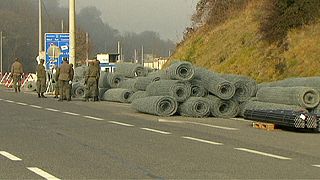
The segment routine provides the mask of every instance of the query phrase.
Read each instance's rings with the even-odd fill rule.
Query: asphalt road
[[[42,99],[31,93],[14,93],[4,89],[0,89],[0,179],[128,179],[252,179],[320,179],[320,134],[297,132],[282,130],[268,131],[252,128],[252,122],[239,119],[225,119],[209,118],[199,119],[176,116],[166,118],[138,113],[131,109],[130,105],[106,102],[83,102],[79,100],[68,102],[59,102],[52,98]]]

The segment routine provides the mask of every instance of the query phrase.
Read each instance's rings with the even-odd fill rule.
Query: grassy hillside
[[[265,81],[271,81],[288,77],[320,75],[320,22],[315,24],[303,27],[299,29],[294,29],[289,32],[285,46],[280,47],[263,41],[259,32],[259,23],[258,19],[262,11],[263,1],[252,1],[243,11],[236,13],[229,19],[223,23],[217,26],[203,26],[193,33],[183,42],[178,46],[171,59],[176,59],[187,60],[197,65],[219,72],[241,74],[250,76],[260,82]]]

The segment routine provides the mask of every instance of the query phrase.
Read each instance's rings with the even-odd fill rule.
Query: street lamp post
[[[0,37],[0,43],[1,47],[0,50],[0,54],[1,60],[0,58],[1,62],[0,60],[1,70],[1,79],[3,76],[3,33],[1,30]]]

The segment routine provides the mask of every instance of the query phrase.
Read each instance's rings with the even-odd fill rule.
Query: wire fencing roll
[[[302,107],[308,108],[312,108],[316,107],[319,103],[320,100],[318,91],[312,88],[306,87],[265,87],[260,89],[259,89],[257,93],[257,97],[258,101],[268,102],[275,103],[279,103],[291,105],[298,105]]]
[[[210,115],[210,104],[208,100],[208,99],[201,97],[190,97],[184,102],[179,105],[178,110],[179,114],[183,116],[193,117],[202,118],[200,117],[205,117]]]
[[[135,87],[137,90],[144,91],[146,90],[147,86],[153,82],[159,81],[161,78],[159,76],[155,76],[151,75],[150,77],[149,75],[145,77],[137,77],[136,80]]]
[[[157,70],[159,71],[150,72],[147,76],[157,77],[161,79],[162,80],[170,80],[170,78],[167,74],[165,70]]]
[[[80,66],[75,68],[74,69],[74,77],[73,81],[78,82],[80,82],[84,81],[86,72],[87,72],[88,68],[87,66]]]
[[[152,83],[147,86],[146,91],[149,97],[150,96],[166,96],[166,95],[174,97],[178,102],[183,102],[188,98],[190,97],[191,91],[191,87],[190,83],[186,81],[172,80],[161,80]]]
[[[146,91],[138,91],[134,93],[133,93],[128,100],[129,103],[131,103],[136,99],[147,97],[149,96],[147,95]]]
[[[140,90],[136,88],[136,85],[137,79],[129,78],[127,79],[126,79],[122,81],[118,84],[118,88],[127,89],[132,90],[130,91],[136,92]]]
[[[86,87],[83,83],[77,82],[76,82],[72,84],[71,92],[71,96],[75,98],[80,98],[84,97],[86,89]]]
[[[166,72],[169,78],[173,80],[189,80],[193,78],[195,71],[193,66],[190,62],[184,61],[177,61],[169,66],[166,70]]]
[[[136,99],[132,102],[131,107],[136,110],[140,112],[151,114],[159,116],[171,116],[175,114],[177,110],[178,106],[178,104],[174,97],[168,96],[150,96],[148,97]]]
[[[196,79],[193,79],[189,81],[191,84],[191,96],[194,97],[204,97],[208,95],[208,91],[203,85],[203,84],[200,80]]]
[[[36,81],[27,81],[24,86],[23,89],[25,91],[30,91],[28,92],[35,91],[36,91],[37,85],[36,86]]]
[[[119,74],[123,75],[124,77],[131,78],[136,77],[145,76],[149,73],[148,72],[141,64],[131,63],[117,63],[116,66],[116,73]]]
[[[212,95],[210,95],[206,97],[209,101],[210,105],[210,111],[212,116],[219,118],[231,118],[236,117],[239,113],[240,110],[239,103],[234,100],[230,99],[231,100],[224,100]]]
[[[243,102],[248,100],[252,97],[256,95],[257,89],[257,82],[251,78],[250,77],[232,74],[220,74],[221,77],[229,81],[234,84],[235,88],[236,88],[235,93],[233,98],[240,102]]]
[[[104,99],[103,98],[103,96],[107,90],[111,89],[109,88],[99,88],[99,95],[98,95],[100,100]]]
[[[250,101],[252,100],[244,102],[240,106],[240,111],[239,116],[245,117],[244,116],[244,112],[247,110],[284,110],[301,111],[306,112],[308,111],[304,108],[297,105],[291,105],[275,103],[264,102],[256,101]]]
[[[107,82],[110,86],[112,88],[117,88],[119,83],[122,81],[126,80],[125,79],[123,75],[115,73],[108,73],[107,78]]]
[[[234,84],[220,77],[219,75],[202,68],[197,67],[196,69],[195,67],[195,73],[194,78],[202,81],[204,86],[209,92],[222,99],[230,99],[234,96],[236,88],[235,88]]]
[[[133,91],[126,89],[116,88],[114,89],[110,89],[105,92],[103,96],[102,100],[115,102],[128,103],[128,100],[133,93]]]
[[[108,82],[108,76],[110,73],[102,71],[100,73],[100,77],[98,83],[98,87],[101,88],[111,88],[110,84]]]
[[[309,77],[293,78],[289,78],[282,80],[271,82],[261,83],[258,85],[259,89],[263,87],[294,87],[298,86],[309,87],[320,87],[320,76],[315,76],[313,77]]]

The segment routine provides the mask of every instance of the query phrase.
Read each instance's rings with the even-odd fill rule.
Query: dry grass
[[[309,76],[320,75],[320,23],[291,31],[288,36],[288,50],[284,51],[275,45],[270,45],[261,41],[261,37],[258,32],[259,26],[257,19],[260,14],[260,9],[262,5],[261,1],[252,1],[244,11],[234,16],[224,23],[214,28],[206,26],[200,29],[178,47],[171,59],[178,59],[190,61],[198,66],[202,66],[217,72],[240,74],[251,76],[259,82],[266,81],[271,81],[288,77],[301,76]]]

